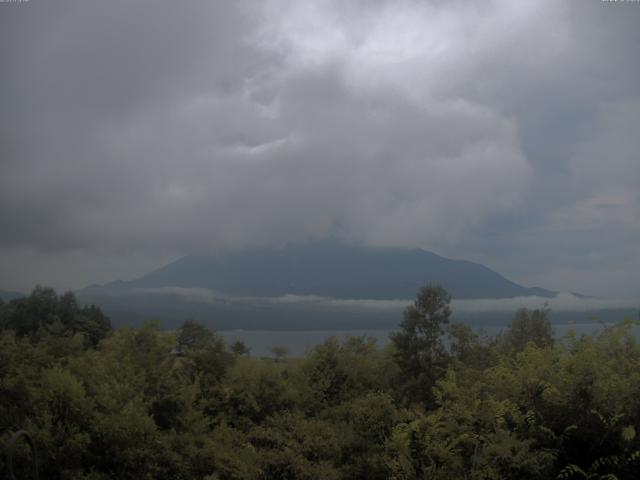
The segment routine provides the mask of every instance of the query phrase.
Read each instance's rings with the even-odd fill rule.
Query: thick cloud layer
[[[640,5],[609,5],[604,2],[567,2],[453,1],[304,2],[272,0],[258,6],[255,2],[38,2],[1,5],[0,45],[3,70],[0,159],[0,286],[13,287],[10,266],[24,265],[24,283],[48,279],[69,287],[106,279],[103,265],[128,264],[122,275],[142,273],[151,258],[163,259],[198,250],[265,245],[332,236],[369,244],[423,246],[448,255],[479,260],[524,283],[539,283],[548,288],[634,295],[640,282],[640,221],[638,137],[640,61],[634,55],[640,45]],[[84,267],[60,274],[38,271],[43,258],[83,258]]]

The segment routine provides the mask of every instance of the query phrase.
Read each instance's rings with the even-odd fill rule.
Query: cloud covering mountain
[[[456,1],[295,2],[290,0],[195,2],[116,2],[33,2],[0,5],[0,47],[3,70],[0,158],[0,287],[27,289],[38,281],[66,288],[122,276],[134,277],[168,260],[193,252],[267,246],[331,236],[368,245],[425,247],[451,257],[472,258],[524,283],[606,295],[637,295],[640,282],[640,212],[637,120],[640,112],[639,6],[595,1],[486,2]]]

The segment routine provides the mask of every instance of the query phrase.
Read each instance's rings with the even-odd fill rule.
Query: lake
[[[271,348],[275,346],[283,346],[287,348],[290,356],[300,356],[317,344],[323,343],[327,339],[333,336],[340,338],[347,336],[367,336],[375,338],[379,346],[385,346],[389,341],[389,334],[399,329],[362,329],[360,330],[314,330],[310,331],[290,330],[286,331],[264,330],[244,330],[222,331],[217,332],[228,342],[241,341],[249,347],[252,356],[271,356]],[[556,324],[552,325],[556,338],[561,338],[571,331],[579,335],[584,334],[596,333],[603,330],[603,325],[598,323],[579,323],[575,324]],[[504,326],[483,326],[482,331],[487,335],[495,335],[505,328]],[[640,327],[634,327],[633,332],[636,337],[640,337]]]

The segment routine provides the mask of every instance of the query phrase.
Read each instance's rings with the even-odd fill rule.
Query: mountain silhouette
[[[545,297],[552,297],[557,293],[543,288],[528,288],[509,280],[487,267],[470,261],[449,259],[421,249],[363,247],[329,240],[326,241],[287,245],[281,248],[264,248],[212,254],[188,255],[132,281],[118,281],[102,286],[87,287],[81,293],[108,294],[123,294],[135,290],[172,287],[209,289],[224,295],[239,297],[276,297],[286,295],[309,295],[342,299],[413,299],[418,289],[425,284],[442,285],[456,299],[492,298],[496,299],[535,295]]]

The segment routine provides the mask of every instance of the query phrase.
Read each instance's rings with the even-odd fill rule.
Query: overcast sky
[[[0,288],[28,290],[37,282],[63,289],[134,277],[191,251],[273,245],[331,236],[370,245],[421,246],[443,255],[481,262],[523,285],[619,297],[640,295],[640,2],[472,0],[252,1],[74,1],[32,0],[21,3],[0,3]]]

